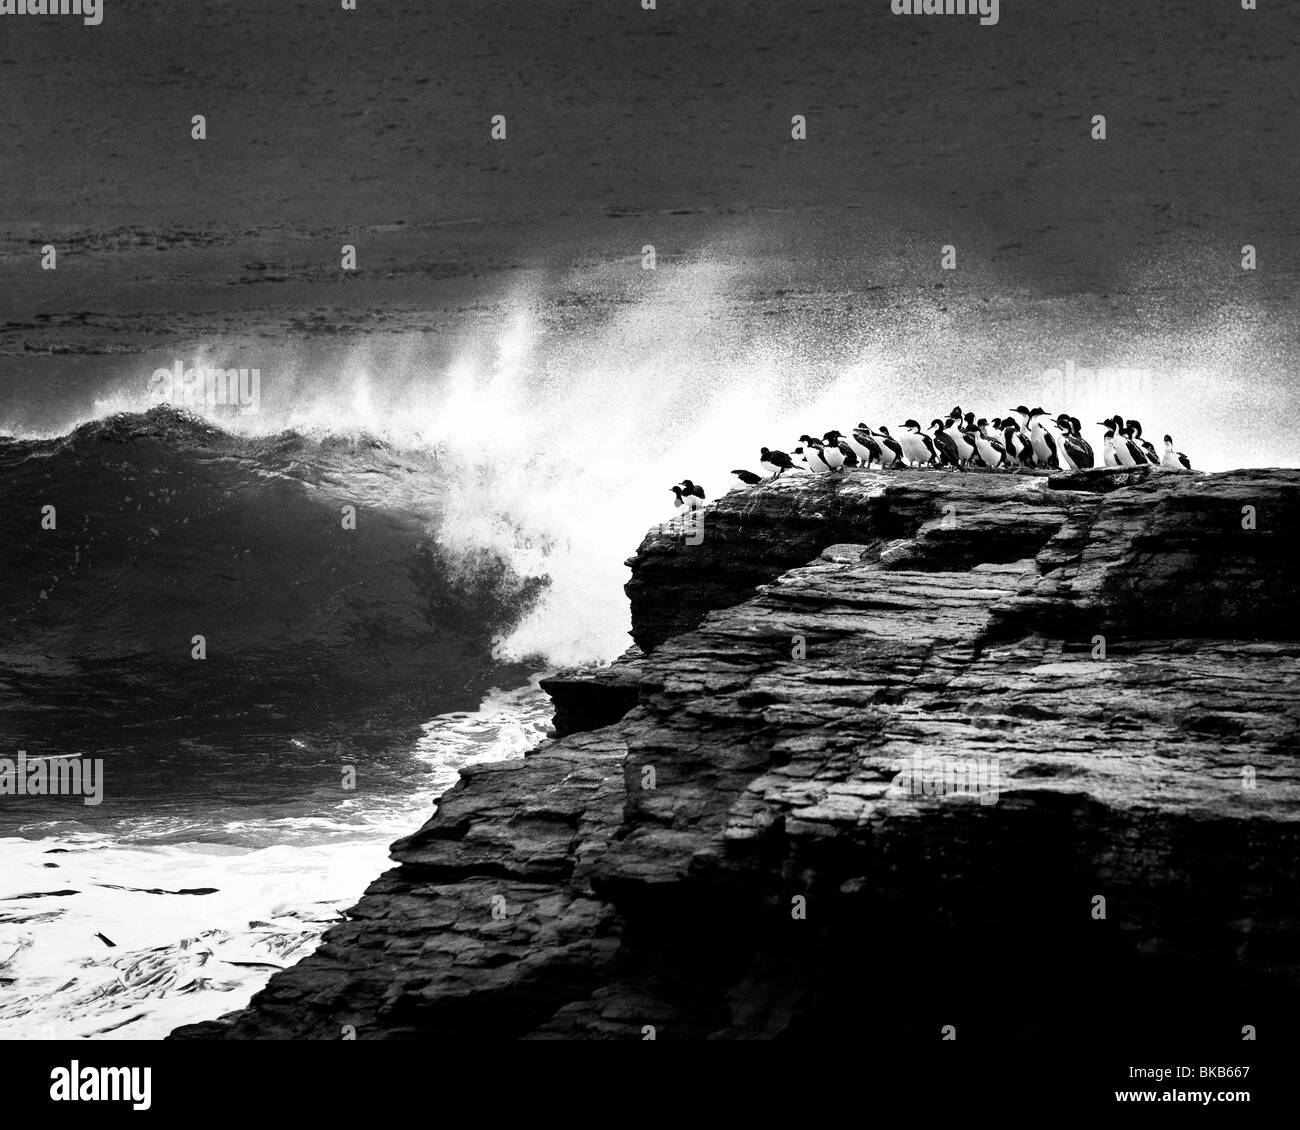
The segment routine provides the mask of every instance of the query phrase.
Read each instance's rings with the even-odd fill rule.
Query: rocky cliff
[[[906,1040],[1047,1040],[1066,1045],[1161,1030],[1232,1045],[1249,1024],[1264,1038],[1300,998],[1300,788],[1293,745],[1300,716],[1300,595],[1290,533],[1300,526],[1300,471],[1253,470],[1208,476],[1163,472],[1045,477],[926,473],[795,476],[725,496],[706,509],[700,537],[652,533],[628,564],[636,649],[602,674],[552,679],[559,736],[518,761],[470,768],[425,826],[393,847],[394,864],[312,956],[275,977],[244,1012],[178,1031],[178,1038],[338,1038],[351,1025],[360,1039],[777,1037]]]

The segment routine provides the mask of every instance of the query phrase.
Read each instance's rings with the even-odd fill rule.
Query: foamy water
[[[244,1006],[274,972],[313,952],[324,929],[355,904],[367,885],[391,865],[386,852],[392,841],[415,830],[434,812],[436,798],[455,782],[460,769],[471,762],[518,757],[545,737],[551,716],[551,701],[537,685],[539,674],[524,688],[489,693],[477,711],[445,714],[426,723],[411,755],[427,769],[407,795],[357,796],[318,816],[183,825],[174,818],[135,817],[110,832],[0,839],[0,1038],[158,1039],[179,1025],[212,1018]],[[208,890],[205,894],[150,893]]]
[[[705,246],[670,270],[630,273],[604,265],[522,285],[481,315],[467,314],[441,334],[373,334],[323,347],[313,342],[209,341],[98,365],[58,420],[61,428],[118,411],[145,411],[154,401],[151,372],[181,357],[187,365],[261,368],[260,402],[256,414],[198,403],[189,408],[241,434],[270,434],[288,428],[316,434],[367,433],[403,451],[435,452],[447,496],[439,543],[472,570],[482,551],[500,555],[521,576],[550,578],[545,594],[502,644],[506,654],[562,665],[608,660],[623,650],[629,625],[623,563],[650,525],[672,516],[670,486],[689,476],[713,498],[728,488],[733,467],[757,471],[760,446],[789,450],[802,432],[849,431],[860,421],[893,429],[910,416],[926,423],[957,405],[991,419],[1022,403],[1077,415],[1100,460],[1103,417],[1139,418],[1158,449],[1167,430],[1200,470],[1300,463],[1292,432],[1276,419],[1269,391],[1288,384],[1292,347],[1287,328],[1258,317],[1246,299],[1213,311],[1162,307],[1118,330],[1098,299],[1042,297],[1032,301],[1012,279],[944,297],[903,291],[887,305],[850,310],[835,292],[789,294],[769,318],[768,280],[740,247]],[[0,404],[0,430],[23,433],[23,411]]]
[[[467,318],[445,335],[370,335],[314,357],[305,342],[182,342],[171,353],[105,361],[37,426],[27,420],[23,388],[10,384],[0,405],[0,432],[60,435],[79,422],[152,406],[151,373],[179,357],[199,365],[260,368],[260,406],[256,414],[196,404],[189,409],[240,435],[372,435],[394,445],[384,474],[354,476],[367,504],[404,506],[403,492],[438,488],[439,524],[429,530],[452,569],[473,575],[486,559],[504,561],[518,577],[548,579],[540,599],[493,649],[497,657],[560,665],[606,661],[625,649],[629,624],[624,562],[650,526],[673,516],[669,486],[689,476],[717,498],[735,467],[757,471],[759,446],[791,449],[800,434],[945,416],[955,404],[992,419],[1019,403],[1072,413],[1100,452],[1099,419],[1117,412],[1142,419],[1149,440],[1169,430],[1199,470],[1298,462],[1292,430],[1272,420],[1268,389],[1280,387],[1291,353],[1284,328],[1252,319],[1248,305],[1203,315],[1176,310],[1118,334],[1095,303],[1079,313],[1077,298],[1027,300],[1016,287],[942,299],[898,296],[879,308],[850,309],[832,293],[784,294],[775,311],[740,257],[709,249],[658,273],[575,274],[552,282],[550,298],[525,290],[504,297],[488,318]],[[542,736],[550,703],[535,689],[490,695],[478,713],[434,719],[411,753],[434,772],[387,796],[364,796],[282,821],[262,809],[210,828],[142,814],[107,832],[70,834],[56,825],[0,842],[0,1035],[149,1037],[241,1007],[274,970],[309,953],[320,933],[387,865],[387,845],[418,827],[459,766],[472,759],[515,757]],[[205,895],[147,894],[141,890],[217,889]],[[602,299],[555,304],[556,295]],[[1249,451],[1233,440],[1253,428]]]

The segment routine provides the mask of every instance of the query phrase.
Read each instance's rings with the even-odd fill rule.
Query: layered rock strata
[[[518,761],[469,769],[422,830],[393,846],[394,864],[312,956],[275,977],[244,1012],[177,1032],[178,1038],[337,1038],[347,1024],[362,1038],[766,1038],[938,1041],[944,1032],[992,1046],[1019,1039],[1079,1045],[1162,1029],[1231,1047],[1247,1024],[1263,1033],[1296,1005],[1300,980],[1300,782],[1293,745],[1300,720],[1300,599],[1288,532],[1300,518],[1300,472],[1259,470],[1205,476],[1168,473],[1043,477],[869,472],[787,478],[723,497],[705,511],[703,539],[652,533],[630,561],[634,652],[597,677],[556,681],[558,737]]]

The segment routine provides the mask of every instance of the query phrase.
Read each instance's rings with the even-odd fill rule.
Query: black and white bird
[[[1174,450],[1172,437],[1166,433],[1164,437],[1165,450],[1162,460],[1162,465],[1168,467],[1181,467],[1187,470],[1193,470],[1188,456],[1181,452]]]
[[[963,467],[973,459],[977,454],[974,444],[966,433],[967,415],[971,418],[969,422],[973,424],[973,414],[963,414],[960,406],[955,406],[942,426],[952,441],[959,465]]]
[[[1142,438],[1142,425],[1137,419],[1129,419],[1126,432],[1141,448],[1145,453],[1149,462],[1156,465],[1160,464],[1161,460],[1153,444]]]
[[[1057,417],[1056,422],[1061,433],[1064,447],[1072,462],[1079,468],[1092,468],[1095,464],[1095,455],[1091,446],[1081,435],[1081,426],[1079,420],[1061,412]]]
[[[686,504],[683,495],[683,490],[679,484],[670,488],[675,497],[674,506],[677,510],[683,508]]]
[[[1015,419],[1011,417],[994,419],[993,428],[1001,433],[1003,445],[1010,460],[1017,464],[1017,469],[1034,465],[1032,446]]]
[[[1078,470],[1082,465],[1078,459],[1084,455],[1083,449],[1070,443],[1071,428],[1068,415],[1062,412],[1059,417],[1053,417],[1044,409],[1040,407],[1034,409],[1031,415],[1031,433],[1035,424],[1039,424],[1045,433],[1050,434],[1055,444],[1058,463],[1061,468],[1070,471]],[[1066,422],[1061,422],[1062,416]]]
[[[1107,426],[1103,436],[1102,447],[1103,465],[1107,467],[1114,467],[1119,465],[1115,441],[1115,434],[1112,427]]]
[[[1118,415],[1108,420],[1100,421],[1101,425],[1109,429],[1111,433],[1108,437],[1112,446],[1116,460],[1114,465],[1128,468],[1145,465],[1149,462],[1144,451],[1127,436],[1122,417]]]
[[[806,447],[800,445],[793,448],[791,454],[801,459],[806,469],[815,472],[829,472],[829,467],[821,458],[819,453],[815,447]]]
[[[1023,432],[1028,428],[1030,409],[1023,404],[1015,408],[1010,408],[1006,410],[1013,415],[1005,419],[1008,421],[1013,420]]]
[[[957,468],[964,471],[965,467],[960,458],[957,446],[951,435],[945,429],[945,421],[935,418],[930,426],[934,433],[932,438],[934,447],[941,465],[950,469]]]
[[[870,430],[865,424],[860,423],[853,430],[851,436],[844,436],[842,441],[854,451],[860,466],[868,469],[873,461],[878,462],[883,466],[885,456],[878,441],[871,435]]]
[[[832,447],[838,451],[842,460],[839,469],[859,466],[861,462],[853,446],[848,443],[840,432],[836,430],[825,432],[823,450],[824,456],[829,454]]]
[[[1076,469],[1063,447],[1063,437],[1054,429],[1047,426],[1048,414],[1039,406],[1030,411],[1028,427],[1030,440],[1038,465],[1054,469],[1064,468],[1071,470]]]
[[[818,472],[828,472],[843,464],[837,447],[834,452],[834,463],[824,455],[822,443],[805,434],[800,437],[800,446],[794,449],[794,453],[802,455],[810,470]]]
[[[1023,438],[1029,453],[1028,463],[1033,466],[1049,467],[1059,465],[1048,460],[1055,460],[1054,445],[1054,438],[1050,444],[1047,438],[1036,440],[1031,422],[1032,411],[1023,404],[1007,410],[1010,414],[1003,423],[1014,423],[1019,433]]]
[[[1114,419],[1098,421],[1099,426],[1105,429],[1102,446],[1103,465],[1109,467],[1122,466],[1118,457],[1118,445],[1116,441],[1116,435]]]
[[[915,462],[918,466],[935,464],[938,458],[934,444],[930,437],[922,431],[920,424],[914,419],[909,419],[899,426],[902,430],[897,438],[906,459],[911,462]],[[881,430],[887,435],[887,431]]]
[[[688,508],[693,510],[703,507],[705,503],[705,493],[702,486],[694,483],[688,479],[684,479],[680,485],[683,501]]]
[[[965,412],[958,424],[961,434],[973,448],[971,462],[976,464],[993,467],[985,461],[978,440],[982,434],[974,412]]]
[[[974,430],[968,433],[975,445],[978,454],[982,462],[991,469],[996,469],[1004,464],[1012,468],[1012,462],[1002,442],[989,435],[989,420],[981,418],[974,423]],[[1018,462],[1012,469],[1019,471]]]
[[[770,449],[764,446],[760,453],[760,466],[769,473],[770,477],[774,478],[795,467],[795,462],[788,453],[780,450]]]
[[[887,468],[896,468],[908,464],[901,444],[891,436],[887,427],[882,426],[878,432],[874,432],[864,423],[860,422],[855,431],[855,435],[859,436],[863,433],[877,444],[879,449],[881,466]]]
[[[745,469],[734,469],[731,473],[734,477],[738,486],[745,487],[751,487],[763,481],[763,477]]]

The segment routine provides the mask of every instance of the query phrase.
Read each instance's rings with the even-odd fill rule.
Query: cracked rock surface
[[[1206,476],[1157,471],[1146,475],[1090,473],[1056,477],[865,472],[785,478],[711,503],[698,546],[668,530],[649,535],[629,563],[635,649],[602,674],[552,679],[563,735],[514,762],[469,768],[424,828],[393,846],[394,864],[314,954],[274,977],[244,1012],[177,1031],[175,1038],[336,1038],[347,1024],[363,1038],[735,1038],[934,1040],[951,1024],[961,1040],[1097,1042],[1152,1024],[1230,1048],[1247,1023],[1264,1032],[1300,1000],[1300,782],[1294,744],[1300,718],[1300,592],[1288,545],[1300,519],[1300,471],[1256,470]]]

